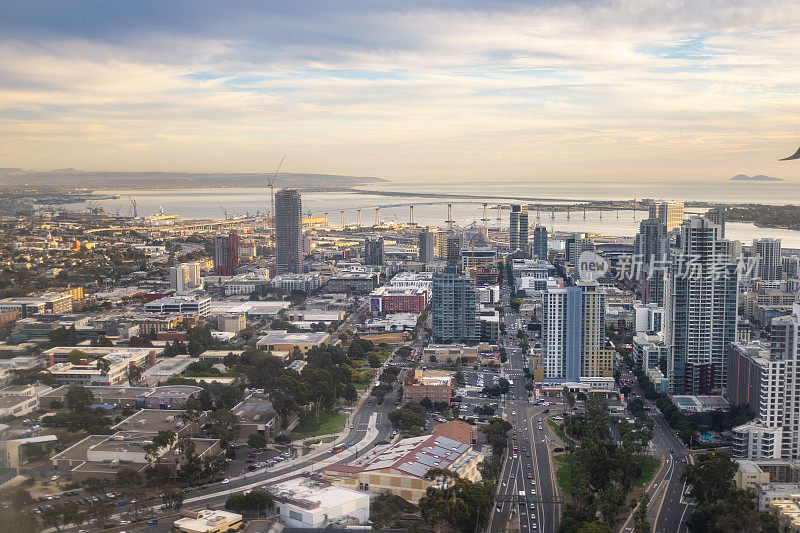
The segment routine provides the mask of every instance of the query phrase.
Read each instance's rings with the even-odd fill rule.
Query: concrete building
[[[200,263],[183,263],[170,269],[170,288],[180,295],[185,294],[201,286],[202,282],[200,275]]]
[[[576,266],[580,256],[584,251],[594,251],[595,248],[593,240],[587,233],[575,233],[565,238],[565,258],[567,265]]]
[[[274,215],[275,223],[276,269],[277,274],[292,273],[303,273],[303,265],[302,203],[299,191],[292,189],[282,189],[275,194],[275,211]]]
[[[453,394],[454,380],[452,376],[449,372],[429,370],[415,370],[412,372],[407,372],[403,386],[404,402],[414,401],[418,402],[427,397],[433,402],[446,402],[449,404]]]
[[[239,237],[234,231],[226,235],[216,235],[214,238],[214,271],[217,276],[233,276],[236,272],[239,262]]]
[[[149,302],[144,305],[144,313],[170,314],[208,316],[211,308],[211,300],[209,297],[197,296],[177,296],[173,297],[165,297]]]
[[[385,262],[384,249],[384,239],[379,236],[366,236],[364,243],[364,265],[382,266]]]
[[[528,205],[512,204],[509,216],[509,248],[511,252],[518,250],[522,250],[527,253],[529,225],[528,218]]]
[[[313,347],[320,346],[324,344],[331,344],[330,334],[324,332],[292,333],[281,331],[270,331],[265,335],[260,337],[257,342],[256,348],[267,351],[292,352],[296,346],[304,355]]]
[[[173,523],[173,531],[183,533],[226,533],[229,531],[236,531],[242,527],[242,515],[235,513],[219,510],[212,510],[205,509],[197,511],[181,510],[181,517]]]
[[[47,293],[40,296],[22,297],[13,297],[0,299],[0,313],[17,312],[21,318],[26,318],[32,315],[45,313],[56,314],[64,314],[72,312],[73,295],[69,292],[64,293]]]
[[[605,296],[597,282],[580,280],[575,287],[561,287],[552,281],[544,292],[541,341],[545,377],[552,379],[564,379],[577,382],[580,377],[607,377],[613,375],[613,351],[606,348],[605,329]]]
[[[728,253],[728,242],[719,237],[720,228],[704,218],[693,216],[681,225],[680,248],[672,255],[666,276],[665,311],[665,342],[668,348],[668,374],[671,394],[716,394],[725,389],[727,377],[727,354],[728,344],[737,340],[738,279],[735,265]]]
[[[370,294],[370,311],[378,313],[420,313],[426,309],[430,292],[423,288],[383,286],[377,289]]]
[[[379,284],[380,275],[378,273],[358,272],[346,272],[330,278],[329,279],[325,289],[329,292],[334,293],[361,294],[370,294]]]
[[[758,263],[757,273],[759,278],[769,281],[781,279],[781,269],[782,265],[781,256],[781,240],[770,238],[754,239],[752,252]]]
[[[548,232],[545,226],[537,224],[533,230],[533,234],[531,254],[532,258],[544,261],[548,261]]]
[[[318,273],[309,273],[305,274],[282,274],[277,276],[272,280],[272,284],[276,287],[284,291],[284,293],[289,294],[293,291],[302,291],[308,293],[315,290],[321,286],[321,280]]]
[[[649,204],[649,219],[660,219],[665,226],[668,232],[680,227],[683,221],[684,213],[684,206],[683,202],[671,201],[656,201]]]
[[[36,396],[4,396],[0,396],[0,418],[9,416],[14,417],[20,417],[28,414],[39,408],[39,398]]]
[[[243,314],[220,314],[217,318],[217,330],[233,333],[237,333],[246,328],[246,316]]]
[[[66,385],[114,385],[127,382],[129,367],[134,366],[144,369],[156,364],[156,350],[152,348],[90,347],[80,347],[80,351],[86,354],[86,359],[77,363],[66,362],[70,354],[76,347],[58,347],[47,350],[43,354],[48,364],[48,371],[57,382]],[[97,365],[99,358],[108,363],[107,371]]]
[[[800,378],[800,306],[796,306],[796,314],[773,319],[770,330],[770,343],[768,356],[765,349],[739,345],[734,345],[729,354],[731,365],[732,381],[728,386],[728,396],[757,408],[757,417],[753,422],[733,428],[732,437],[732,455],[737,458],[754,460],[767,458],[800,459],[800,418],[796,415],[800,401],[800,390],[788,385],[797,382]]]
[[[443,436],[429,435],[401,440],[385,448],[367,455],[354,465],[333,464],[325,468],[322,479],[353,490],[368,491],[375,494],[388,492],[398,496],[416,505],[429,486],[440,487],[448,486],[453,481],[441,479],[428,480],[425,476],[430,469],[436,467],[450,470],[462,478],[475,482],[481,480],[478,466],[483,459],[483,455],[473,449],[471,445],[456,441]]]
[[[638,366],[645,371],[661,368],[662,360],[665,367],[668,351],[663,339],[663,334],[659,333],[652,334],[644,333],[636,333],[632,340],[632,355]]]
[[[418,260],[423,263],[429,263],[435,261],[436,233],[429,228],[425,228],[418,234]]]
[[[478,338],[479,332],[477,318],[476,296],[472,280],[457,275],[454,268],[449,267],[441,274],[435,274],[433,280],[433,295],[432,304],[433,326],[433,336],[436,343],[449,342],[475,342]]]
[[[641,222],[639,232],[635,238],[634,253],[641,262],[641,277],[643,300],[645,304],[654,303],[660,306],[664,305],[664,262],[669,258],[670,250],[670,241],[666,224],[659,218],[651,218]]]
[[[275,502],[275,509],[280,521],[288,527],[299,528],[315,528],[340,527],[363,524],[369,519],[369,494],[335,485],[327,481],[317,481],[299,476],[267,487],[268,491],[272,494]]]

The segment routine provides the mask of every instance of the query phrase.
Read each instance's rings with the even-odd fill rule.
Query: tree
[[[96,367],[100,372],[102,376],[106,376],[110,370],[110,363],[102,357],[99,357],[96,361]]]
[[[180,489],[172,488],[165,491],[162,497],[164,504],[176,510],[180,510],[185,497],[184,493]]]
[[[141,367],[134,365],[130,365],[126,370],[127,378],[130,386],[134,387],[138,386],[141,382],[143,375],[143,370]]]
[[[239,512],[248,511],[255,511],[260,512],[273,507],[273,497],[269,492],[257,490],[253,490],[246,494],[235,494],[228,497],[225,504],[226,509]]]
[[[639,499],[639,505],[634,514],[634,533],[651,533],[652,528],[647,519],[649,496],[645,491]]]
[[[208,418],[210,426],[209,433],[216,438],[220,439],[223,445],[229,444],[235,441],[239,434],[240,428],[237,417],[228,409],[218,409],[210,414]]]
[[[348,401],[353,402],[358,399],[358,393],[353,383],[348,383],[344,390],[343,394],[343,398]]]
[[[248,445],[252,448],[263,448],[267,445],[266,437],[263,435],[258,433],[254,433],[249,435],[247,441]]]
[[[706,503],[715,503],[725,498],[733,486],[733,479],[738,467],[737,463],[731,459],[730,455],[726,453],[716,453],[712,454],[706,453],[698,456],[694,464],[688,465],[683,475],[683,479],[692,487],[690,494],[699,504]]]
[[[70,351],[67,356],[67,361],[75,365],[79,364],[81,360],[85,360],[88,359],[88,355],[83,351],[77,348]]]
[[[74,385],[70,387],[65,396],[68,408],[74,411],[84,411],[94,400],[94,394],[88,389],[80,385]]]
[[[374,352],[370,352],[367,357],[368,363],[372,368],[378,368],[381,366],[381,362],[379,356]]]

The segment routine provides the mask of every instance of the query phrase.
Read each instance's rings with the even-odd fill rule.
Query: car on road
[[[515,479],[515,474],[513,473],[511,473],[509,477],[511,479]]]
[[[530,473],[528,473],[527,476],[528,479],[532,479],[532,474]]]
[[[222,484],[226,484],[230,483],[230,480],[227,478],[226,478],[221,481]]]
[[[145,523],[149,526],[153,526],[158,524],[158,520],[154,519],[148,521]]]
[[[121,525],[127,525],[131,524],[131,521],[129,520],[120,520],[119,523]]]

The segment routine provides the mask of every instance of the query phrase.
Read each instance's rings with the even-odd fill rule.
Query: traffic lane
[[[545,526],[550,530],[554,531],[557,529],[558,517],[558,505],[555,501],[555,487],[554,489],[550,463],[549,450],[544,439],[546,430],[543,421],[542,430],[538,430],[538,415],[542,414],[540,410],[537,415],[537,423],[533,431],[534,435],[532,439],[536,455],[537,467],[540,479],[539,486],[539,494],[543,504],[543,532]]]

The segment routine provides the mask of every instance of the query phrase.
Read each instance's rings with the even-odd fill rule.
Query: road
[[[535,404],[528,398],[523,370],[526,364],[516,336],[519,320],[516,314],[508,311],[504,317],[507,333],[501,342],[506,346],[508,358],[501,375],[514,383],[506,397],[503,416],[512,426],[507,457],[499,480],[498,501],[488,527],[490,533],[518,526],[523,531],[542,531],[555,533],[558,529],[560,511],[554,487],[555,479],[550,463],[550,449],[547,445],[552,442],[547,424],[543,421],[540,429],[539,422],[548,406]],[[504,288],[502,294],[506,309],[510,311],[508,291]]]
[[[621,372],[621,379],[632,379],[631,388],[643,401],[654,424],[652,443],[657,454],[663,458],[664,466],[657,474],[648,492],[650,499],[648,510],[649,521],[654,524],[654,533],[680,533],[687,532],[686,520],[695,507],[694,503],[686,500],[684,495],[686,487],[682,477],[691,455],[689,451],[663,418],[655,405],[644,397],[641,389],[630,371],[623,368]],[[629,523],[626,531],[632,530],[632,524]]]

